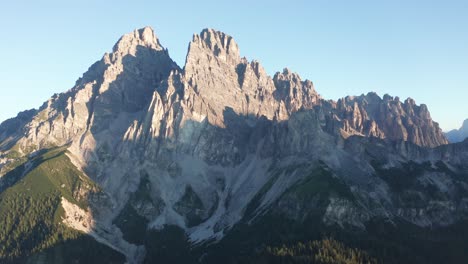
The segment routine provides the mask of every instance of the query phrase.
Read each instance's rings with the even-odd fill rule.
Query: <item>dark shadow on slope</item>
[[[463,160],[468,160],[468,140],[462,142],[443,145],[433,148],[419,146],[408,141],[398,140],[382,139],[374,137],[352,136],[345,140],[344,149],[348,152],[354,155],[363,155],[370,159],[389,161],[393,157],[398,157],[409,160],[438,160],[450,163],[461,165],[464,168],[468,169],[468,164],[464,163]]]
[[[69,263],[82,264],[98,264],[102,263],[115,264],[120,264],[127,263],[124,255],[98,242],[88,235],[82,234],[77,237],[77,238],[61,242],[53,247],[34,254],[31,256],[11,263],[14,264],[34,264],[38,263],[57,264]]]
[[[467,232],[466,221],[460,222],[448,227],[428,229],[419,227],[407,222],[402,221],[392,224],[383,219],[375,219],[367,224],[367,229],[363,231],[335,226],[325,225],[319,218],[309,217],[302,222],[294,221],[273,211],[251,224],[239,223],[218,243],[199,246],[192,249],[192,254],[200,257],[201,263],[289,263],[293,264],[306,263],[333,263],[335,262],[306,261],[302,258],[287,258],[275,257],[268,254],[269,249],[276,247],[288,247],[299,243],[306,244],[310,241],[317,241],[328,238],[332,238],[353,249],[358,249],[373,258],[377,259],[378,263],[404,264],[447,263],[464,263],[468,257],[466,249],[468,245],[466,238]],[[345,262],[349,263],[360,263],[358,262]]]
[[[62,222],[64,212],[61,206],[61,199],[64,198],[82,208],[86,208],[88,201],[82,194],[83,189],[94,193],[98,191],[97,186],[77,169],[65,154],[65,148],[58,148],[49,151],[37,154],[22,176],[20,181],[0,193],[0,224],[2,228],[0,232],[0,262],[15,263],[28,263],[30,254],[39,253],[31,257],[31,263],[41,262],[50,263],[62,263],[66,262],[83,263],[94,263],[89,261],[92,252],[102,251],[98,256],[93,256],[97,259],[106,258],[114,263],[123,263],[122,255],[78,231],[66,227]]]

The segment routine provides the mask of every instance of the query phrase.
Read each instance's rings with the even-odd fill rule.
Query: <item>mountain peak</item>
[[[200,41],[205,42],[206,46],[215,51],[215,49],[224,49],[228,53],[235,54],[239,54],[238,48],[237,44],[231,36],[223,32],[210,28],[206,28],[201,31],[200,35],[195,35],[199,37]]]
[[[462,130],[464,128],[468,130],[468,119],[465,119],[461,128]]]
[[[194,34],[192,40],[189,45],[189,51],[187,55],[187,65],[199,59],[201,56],[206,57],[206,55],[213,57],[217,59],[226,63],[233,64],[238,64],[240,61],[240,54],[239,49],[237,44],[231,36],[219,31],[212,29],[207,28],[202,30],[200,34]]]
[[[135,55],[137,47],[140,46],[157,50],[164,50],[158,39],[154,31],[151,27],[148,26],[143,28],[134,30],[134,31],[124,35],[120,38],[113,48],[113,52],[125,53]]]
[[[464,134],[466,138],[467,136],[468,138],[468,119],[465,119],[462,126],[461,126],[459,130],[462,135],[463,133],[462,138]]]
[[[464,119],[463,125],[457,130],[458,129],[454,129],[446,133],[446,135],[450,142],[453,143],[460,142],[468,138],[468,119],[466,119],[465,121]]]
[[[284,68],[282,72],[277,71],[273,77],[274,80],[283,79],[290,79],[288,80],[296,79],[300,81],[301,81],[301,78],[299,74],[290,70],[289,68]]]

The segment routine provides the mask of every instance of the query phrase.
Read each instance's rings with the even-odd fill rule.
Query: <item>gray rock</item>
[[[466,119],[463,123],[463,124],[461,128],[457,130],[457,129],[452,130],[446,133],[445,134],[449,142],[454,143],[460,142],[466,140],[464,139],[468,138],[468,119]]]

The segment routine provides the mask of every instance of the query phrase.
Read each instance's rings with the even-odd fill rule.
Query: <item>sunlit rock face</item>
[[[71,162],[102,187],[102,195],[91,200],[90,214],[83,218],[97,227],[84,230],[127,255],[129,259],[141,259],[145,250],[126,240],[125,231],[121,224],[127,221],[129,210],[143,219],[147,229],[162,229],[166,224],[182,227],[193,242],[209,239],[221,240],[236,223],[258,217],[268,210],[279,212],[294,220],[300,220],[319,212],[321,221],[326,224],[364,229],[367,221],[374,218],[401,218],[421,226],[450,225],[463,217],[468,209],[466,200],[458,198],[466,194],[467,185],[458,185],[453,175],[464,169],[468,154],[466,144],[450,145],[436,122],[432,120],[426,105],[417,105],[411,98],[404,101],[387,95],[382,98],[374,93],[332,101],[323,99],[315,90],[313,83],[286,69],[270,77],[259,62],[241,58],[239,47],[230,35],[208,28],[192,37],[184,68],[176,65],[151,28],[146,27],[124,35],[114,47],[113,51],[91,66],[69,91],[55,95],[40,108],[19,114],[17,118],[6,121],[0,127],[0,169],[4,174],[15,159],[11,154],[24,158],[39,150],[59,146],[67,146]],[[392,173],[406,172],[414,160],[420,166],[412,180],[402,187],[386,176]],[[73,226],[83,226],[79,221],[71,218],[66,222]],[[437,197],[427,191],[427,185],[434,186]],[[408,193],[419,198],[416,202],[407,200]],[[66,202],[67,212],[74,212],[74,206]],[[328,186],[326,190],[316,190],[314,186]]]

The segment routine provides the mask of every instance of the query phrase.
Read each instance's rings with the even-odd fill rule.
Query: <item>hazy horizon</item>
[[[380,3],[369,1],[323,3],[319,4],[315,1],[294,1],[287,5],[277,1],[271,1],[268,6],[260,3],[241,1],[234,3],[222,3],[211,1],[191,3],[148,3],[141,1],[126,3],[119,1],[95,3],[91,1],[70,4],[57,1],[2,4],[3,15],[0,19],[4,40],[0,45],[0,56],[4,59],[0,69],[0,122],[15,116],[18,112],[32,108],[37,108],[53,94],[63,92],[71,88],[79,77],[106,52],[110,51],[120,36],[137,28],[151,26],[174,60],[183,68],[189,41],[194,33],[198,33],[204,28],[214,28],[233,36],[240,48],[241,54],[251,60],[258,60],[270,75],[287,67],[301,76],[314,82],[317,92],[327,99],[336,99],[350,95],[359,95],[374,91],[382,97],[385,93],[405,99],[410,96],[419,104],[427,104],[434,120],[446,131],[459,128],[468,116],[468,62],[468,34],[466,30],[468,23],[468,3],[461,1],[446,1],[442,3],[423,1]]]

